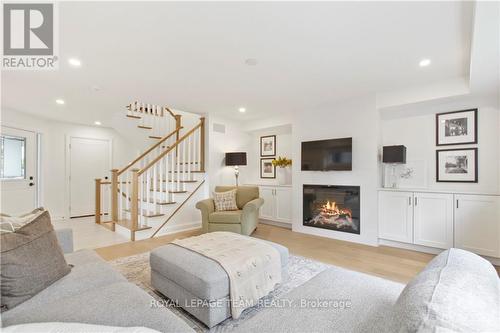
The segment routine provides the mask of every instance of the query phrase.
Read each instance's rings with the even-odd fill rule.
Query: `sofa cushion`
[[[263,310],[233,329],[232,332],[265,333],[285,332],[289,333],[318,332],[385,332],[382,330],[374,329],[374,325],[386,317],[404,286],[398,283],[372,276],[340,268],[334,267],[322,272],[273,302],[270,307]]]
[[[151,252],[150,259],[151,269],[168,279],[178,284],[200,299],[207,300],[216,300],[229,295],[229,279],[224,269],[215,261],[200,254],[173,244],[170,244],[157,248]],[[282,269],[286,270],[288,259],[288,249],[281,245],[261,240],[277,249],[280,253]]]
[[[238,210],[236,211],[232,211],[216,212],[212,213],[209,215],[209,219],[210,223],[234,223],[238,224],[241,223],[242,215],[242,210]]]
[[[228,191],[233,189],[237,189],[236,196],[236,202],[238,209],[242,209],[246,203],[259,197],[259,188],[256,186],[217,186],[214,191],[221,192]]]
[[[6,326],[37,322],[74,322],[101,325],[130,327],[128,326],[143,326],[163,332],[194,332],[188,325],[169,310],[161,306],[157,306],[153,298],[137,286],[127,282],[120,282],[95,288],[91,288],[79,294],[50,301],[33,307],[18,307],[2,314],[2,325]],[[15,311],[19,308],[23,308],[24,311]]]
[[[33,215],[34,219],[13,232],[1,234],[1,303],[2,309],[11,309],[29,299],[67,274],[71,271],[71,267],[67,264],[51,223],[50,216],[47,210]]]
[[[486,260],[475,254],[460,249],[450,249],[435,257],[404,289],[396,303],[390,330],[407,332],[446,330],[458,332],[500,331],[500,281],[494,267]]]
[[[154,330],[143,327],[126,327],[108,326],[77,323],[46,322],[48,323],[34,323],[10,326],[2,330],[3,333],[38,333],[42,332],[47,333],[60,333],[64,332],[79,333],[159,333],[159,331]]]
[[[67,262],[74,266],[69,274],[63,277],[50,286],[46,288],[36,295],[19,306],[19,308],[34,308],[48,303],[57,301],[59,299],[82,293],[92,289],[118,282],[126,282],[127,280],[117,271],[104,261],[92,250],[82,250],[66,255]],[[8,311],[9,312],[17,313],[18,307]],[[19,309],[20,313],[24,310]]]

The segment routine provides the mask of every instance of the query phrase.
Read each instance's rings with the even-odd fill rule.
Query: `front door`
[[[37,206],[37,144],[36,133],[29,131],[9,127],[5,126],[1,126],[0,137],[0,170],[1,192],[1,203],[0,212],[11,215],[17,215],[29,212]]]

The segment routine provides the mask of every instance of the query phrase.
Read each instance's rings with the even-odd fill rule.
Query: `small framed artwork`
[[[276,178],[276,169],[272,162],[274,158],[263,158],[261,159],[260,170],[260,177],[263,178],[268,178],[272,179]]]
[[[276,135],[271,135],[269,136],[262,136],[260,139],[260,153],[261,157],[270,156],[275,156],[276,154]]]
[[[456,149],[436,150],[436,182],[457,182],[478,183],[478,162],[477,158],[478,152],[478,148],[466,148],[462,149]]]
[[[465,144],[473,144],[477,143],[477,108],[468,110],[449,112],[436,114],[436,145],[439,146]]]

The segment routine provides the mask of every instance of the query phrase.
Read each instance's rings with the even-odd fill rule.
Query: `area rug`
[[[197,332],[227,332],[238,326],[261,311],[285,294],[309,280],[316,275],[331,266],[317,261],[298,256],[290,255],[288,263],[288,277],[283,281],[281,285],[262,300],[259,305],[245,310],[237,320],[229,318],[210,330],[202,323],[181,308],[172,304],[172,302],[165,302],[165,297],[154,290],[150,283],[149,252],[122,258],[109,262],[115,268],[131,282],[135,284],[147,292],[153,297],[183,320]]]

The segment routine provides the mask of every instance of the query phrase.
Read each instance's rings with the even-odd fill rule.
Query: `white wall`
[[[249,184],[275,185],[278,183],[277,179],[264,179],[260,178],[260,161],[262,157],[260,155],[260,136],[276,135],[276,157],[280,156],[290,158],[292,157],[292,128],[290,124],[253,131],[250,133],[250,145],[248,149],[248,153],[247,160],[248,164],[244,171]]]
[[[218,185],[235,185],[234,168],[225,166],[225,153],[241,151],[247,152],[247,160],[248,158],[248,152],[250,149],[251,135],[241,130],[242,126],[240,123],[224,118],[213,116],[208,117],[207,126],[208,140],[207,159],[209,183],[209,187],[211,191]],[[240,184],[248,183],[247,167],[241,167],[239,180]],[[225,133],[220,133],[214,130],[214,124],[219,125],[223,125],[225,129]]]
[[[49,210],[54,219],[66,217],[68,210],[68,196],[66,186],[66,181],[67,177],[66,172],[65,158],[66,154],[66,137],[70,135],[73,136],[112,140],[112,167],[121,168],[134,157],[136,157],[138,152],[130,148],[132,145],[123,137],[114,130],[109,128],[99,127],[85,126],[62,122],[36,117],[29,114],[6,109],[2,109],[2,125],[28,130],[41,133],[41,204]]]
[[[381,124],[382,145],[405,145],[407,149],[407,161],[423,160],[427,162],[426,188],[435,190],[458,191],[489,193],[498,193],[500,189],[499,182],[500,165],[499,140],[499,112],[497,107],[485,101],[480,101],[474,106],[478,108],[478,145],[436,146],[435,113],[454,111],[465,109],[475,105],[463,104],[467,106],[458,109],[456,105],[441,105],[437,108],[431,108],[427,105],[422,107],[421,113],[426,113],[426,110],[432,110],[432,113],[407,117],[400,117],[392,119],[384,119]],[[478,183],[439,183],[435,181],[436,175],[436,150],[441,149],[470,148],[478,146]]]
[[[293,164],[293,231],[374,245],[377,245],[377,189],[379,180],[377,151],[378,147],[379,119],[375,104],[375,96],[367,96],[351,101],[347,101],[317,110],[307,110],[295,116],[292,122],[292,157],[294,161],[300,161],[301,151],[300,153],[301,142],[313,140],[352,137],[353,143],[352,171],[337,171],[321,172],[311,171],[301,172],[299,162]],[[350,185],[360,186],[361,192],[361,233],[358,235],[305,226],[302,225],[302,192],[303,184]]]

